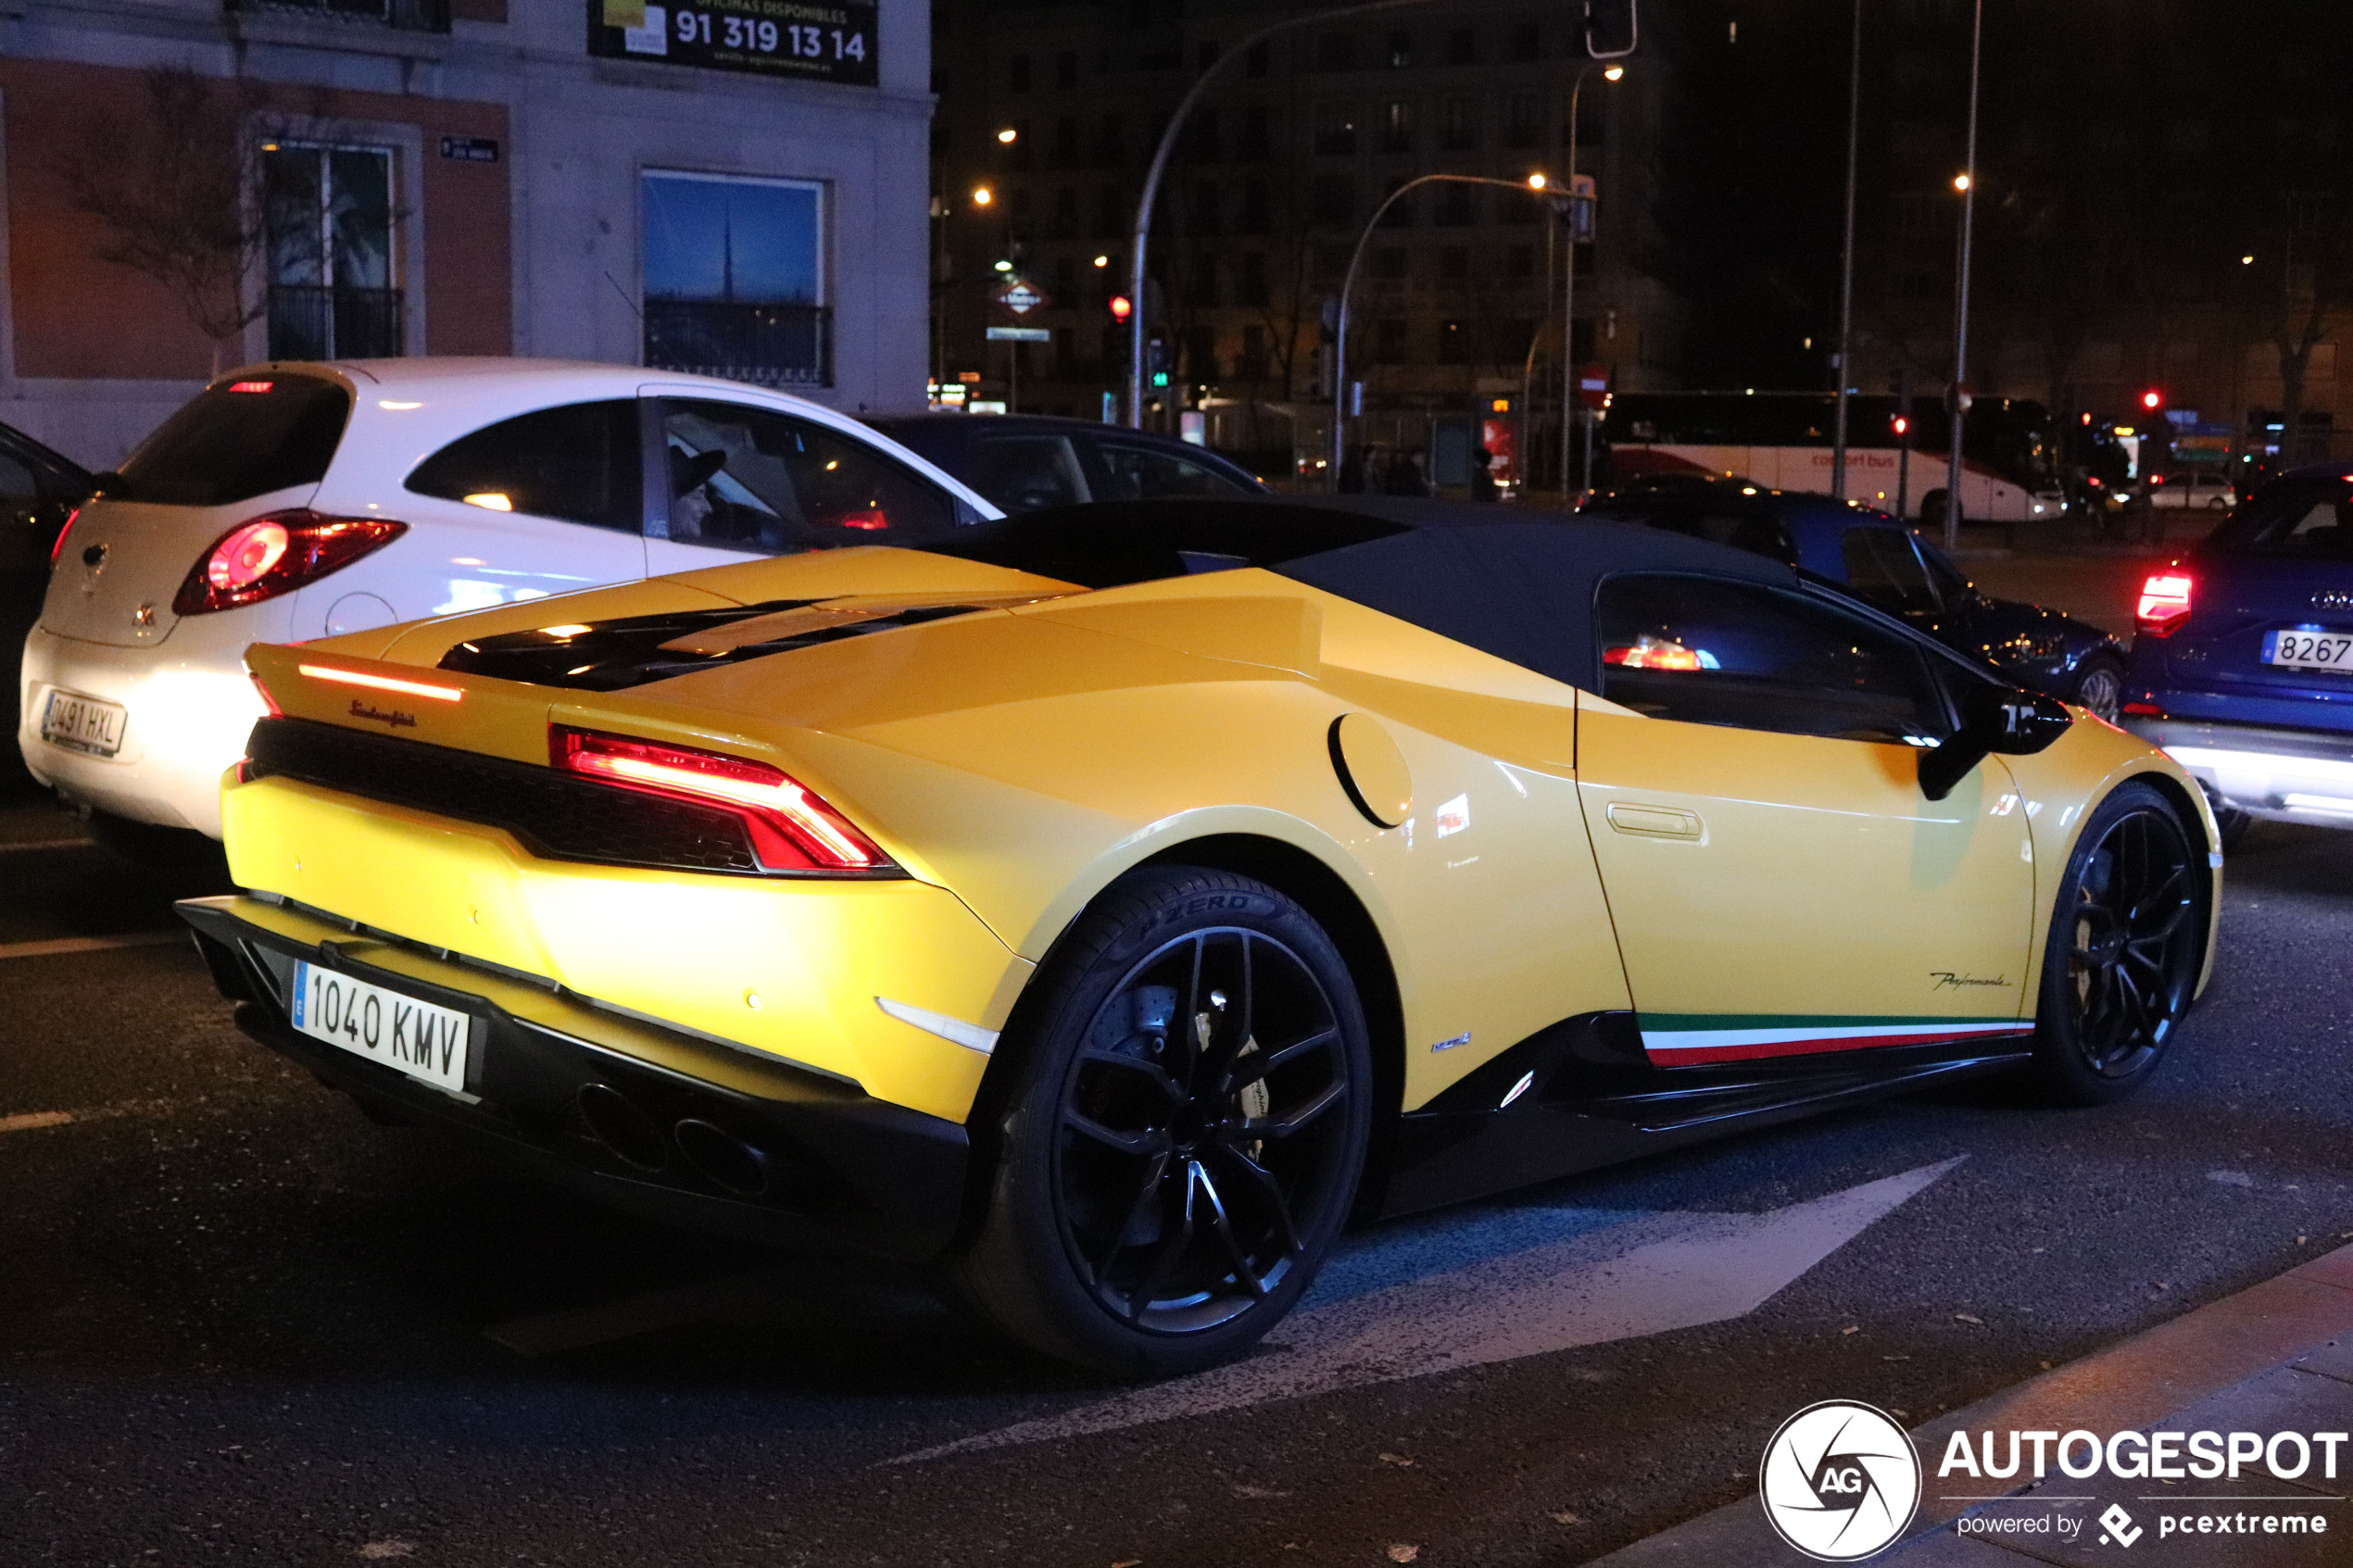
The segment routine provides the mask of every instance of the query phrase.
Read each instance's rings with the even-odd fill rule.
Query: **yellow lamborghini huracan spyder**
[[[918,548],[852,548],[756,562],[249,654],[271,709],[224,789],[228,848],[242,895],[182,906],[243,1028],[385,1117],[470,1131],[623,1204],[940,1262],[964,1297],[1004,1330],[1054,1355],[1124,1375],[1166,1374],[1239,1354],[1297,1300],[1349,1214],[1406,1211],[1964,1073],[2013,1073],[2058,1100],[2098,1103],[2132,1091],[2159,1062],[2208,965],[2221,858],[2200,791],[2163,755],[2094,718],[2010,687],[1933,643],[1773,561],[1664,533],[1572,523],[1457,522],[1261,503],[1178,502],[1030,514]]]

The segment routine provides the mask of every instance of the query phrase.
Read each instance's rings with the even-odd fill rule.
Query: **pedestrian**
[[[1393,453],[1385,470],[1385,488],[1388,495],[1404,496],[1423,496],[1428,495],[1427,484],[1416,458],[1416,454],[1401,445]]]
[[[1337,489],[1340,494],[1363,494],[1366,487],[1366,469],[1365,454],[1362,446],[1351,446],[1346,449],[1339,470]]]
[[[1493,454],[1482,443],[1472,449],[1470,497],[1474,503],[1493,503],[1497,498],[1497,489],[1491,471]]]

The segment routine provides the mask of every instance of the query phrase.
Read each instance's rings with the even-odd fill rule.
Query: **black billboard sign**
[[[592,56],[684,65],[858,85],[875,85],[877,81],[877,6],[871,0],[701,0],[665,5],[641,0],[588,0],[588,49]]]

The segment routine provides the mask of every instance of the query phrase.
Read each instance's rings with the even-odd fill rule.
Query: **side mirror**
[[[2055,698],[1990,684],[1973,684],[1962,697],[1962,725],[1940,745],[1919,754],[1919,782],[1926,799],[1942,801],[1988,754],[2030,755],[2046,748],[2068,732],[2074,720],[2065,706]]]

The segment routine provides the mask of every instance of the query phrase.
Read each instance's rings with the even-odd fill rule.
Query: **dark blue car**
[[[1680,532],[1776,558],[1842,585],[1857,597],[1903,620],[1956,650],[1986,661],[2015,684],[2078,704],[2112,721],[2118,718],[2125,682],[2124,645],[2097,626],[2036,605],[1992,598],[1979,592],[1950,559],[1893,515],[1824,495],[1771,490],[1740,479],[1693,475],[1657,475],[1596,495],[1579,509],[1581,518],[1634,522]]]
[[[2184,558],[2147,578],[2140,596],[2124,710],[2125,726],[2168,751],[2210,792],[2228,843],[2259,817],[2353,827],[2353,462],[2294,469],[2259,489]]]

